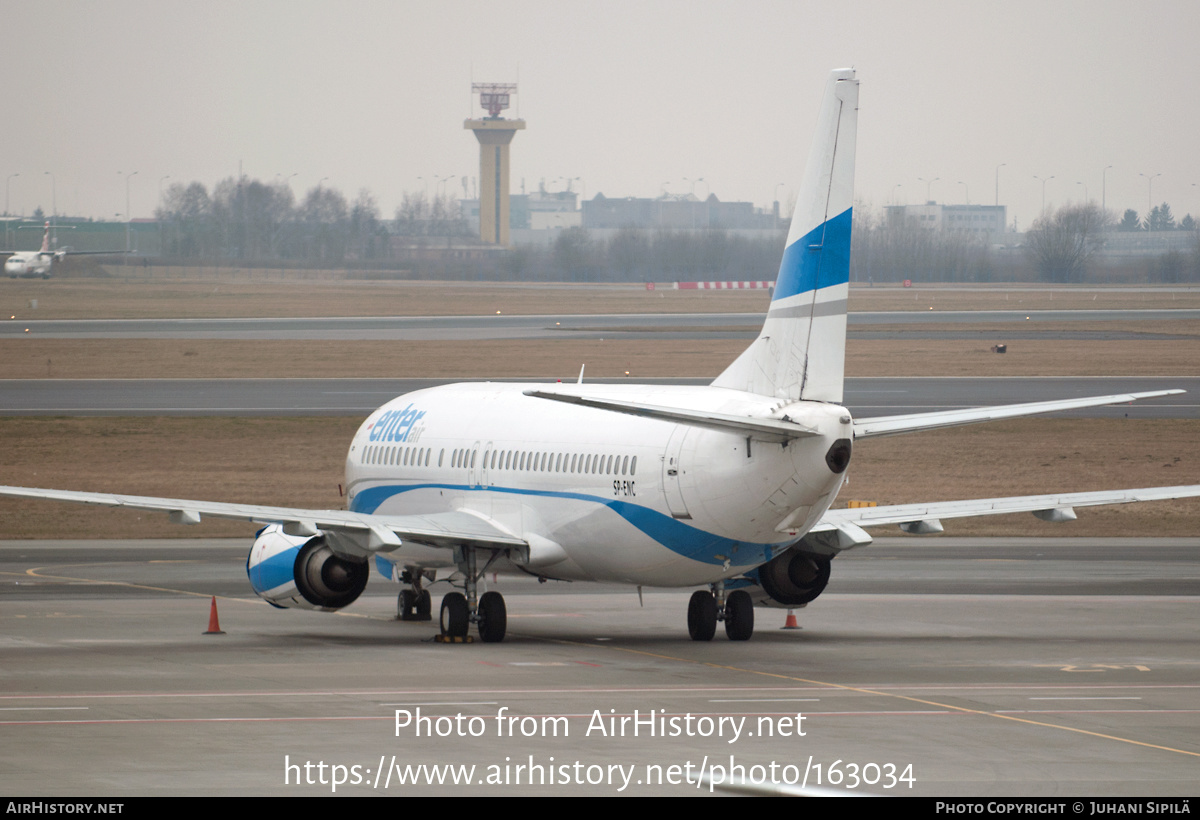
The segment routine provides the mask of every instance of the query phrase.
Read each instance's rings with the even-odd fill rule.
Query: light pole
[[[1041,210],[1043,216],[1046,208],[1045,203],[1045,186],[1048,181],[1055,178],[1054,174],[1044,179],[1035,175],[1032,177],[1042,183],[1042,205]]]
[[[1139,173],[1139,176],[1146,178],[1148,183],[1148,204],[1146,217],[1147,223],[1147,230],[1150,230],[1150,216],[1153,208],[1152,203],[1152,187],[1153,179],[1163,174],[1157,173],[1153,175],[1148,175],[1143,173]]]
[[[117,175],[124,175],[126,184],[126,210],[125,214],[126,218],[126,254],[130,253],[131,243],[131,221],[130,198],[130,180],[133,175],[137,175],[138,171],[131,172],[127,174],[123,174],[119,170]]]
[[[56,201],[56,177],[51,171],[45,171],[43,174],[51,176],[52,182],[52,222],[54,217],[56,217],[57,212]]]
[[[1077,185],[1083,186],[1085,190],[1085,205],[1090,202],[1090,198],[1089,198],[1087,185],[1081,181],[1077,181]]]
[[[158,193],[157,220],[159,227],[159,248],[158,252],[161,263],[161,258],[164,254],[165,247],[163,202],[162,185],[163,181],[170,179],[170,175],[166,175],[159,178],[158,183]]]
[[[1108,164],[1102,171],[1102,210],[1106,212],[1106,171],[1114,166]]]
[[[964,185],[965,197],[965,204],[969,206],[969,188],[967,184],[963,181],[959,181],[958,184]]]
[[[9,216],[9,187],[12,178],[20,176],[19,172],[9,175],[6,180],[6,191],[5,210],[4,212],[5,216]]]
[[[940,180],[940,178],[934,178],[930,180],[926,180],[923,178],[917,178],[922,182],[926,182],[927,186],[927,193],[926,204],[930,204],[932,202],[931,191],[931,187],[933,183]]]
[[[19,173],[15,173],[8,176],[6,180],[6,192],[5,209],[4,213],[6,217],[9,215],[9,188],[11,179],[20,175]],[[10,247],[9,232],[11,224],[11,220],[6,220],[5,225],[5,246]]]
[[[999,169],[1006,166],[1006,163],[1002,163],[997,165],[995,169],[995,200],[994,205],[998,206],[998,179]]]
[[[576,177],[572,178],[568,178],[568,182],[575,181],[580,182],[581,187],[580,202],[586,200],[586,184],[582,177]],[[570,185],[568,184],[568,192],[570,189]]]

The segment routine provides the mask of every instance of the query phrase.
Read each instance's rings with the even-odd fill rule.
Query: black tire
[[[467,635],[469,620],[469,613],[467,601],[463,594],[456,592],[451,592],[444,596],[441,606],[440,617],[441,634],[454,638],[463,638]]]
[[[416,603],[415,615],[414,620],[421,621],[428,621],[432,620],[431,610],[432,612],[431,596],[428,590],[422,589]]]
[[[477,612],[478,620],[478,629],[481,640],[486,643],[495,643],[500,642],[505,638],[507,621],[506,608],[502,595],[495,591],[485,593],[479,600]]]
[[[753,602],[748,593],[743,590],[736,590],[727,595],[725,609],[725,628],[727,636],[730,640],[737,641],[749,640],[753,634],[754,622],[754,615]]]
[[[717,608],[714,596],[708,590],[697,590],[691,597],[688,607],[687,621],[689,635],[693,641],[711,641],[715,635],[717,626]]]
[[[415,596],[412,590],[404,589],[399,594],[397,604],[397,618],[403,621],[409,621],[416,620],[415,613]]]

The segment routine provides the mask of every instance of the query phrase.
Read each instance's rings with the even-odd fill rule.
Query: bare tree
[[[1027,233],[1026,246],[1036,268],[1043,278],[1052,282],[1081,282],[1089,262],[1102,245],[1108,220],[1105,213],[1094,203],[1074,206],[1068,206],[1037,219]]]

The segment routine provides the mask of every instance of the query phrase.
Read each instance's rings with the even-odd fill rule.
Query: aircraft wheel
[[[454,638],[462,638],[467,636],[469,620],[469,613],[467,601],[463,594],[456,592],[451,592],[444,596],[441,606],[440,615],[440,625],[442,634]]]
[[[754,624],[754,616],[753,603],[748,593],[743,590],[735,590],[727,596],[725,610],[725,628],[727,636],[730,640],[739,641],[749,640],[752,636]]]
[[[708,590],[697,590],[691,597],[689,602],[687,619],[689,635],[693,641],[711,641],[715,634],[717,623],[717,608],[714,596]]]
[[[502,594],[492,591],[486,593],[479,599],[477,612],[478,622],[478,630],[482,641],[486,643],[500,642],[505,638],[507,618],[506,609]]]
[[[431,612],[432,607],[431,600],[431,596],[428,590],[422,589],[416,603],[415,615],[414,620],[423,621],[429,621],[432,619]]]
[[[412,590],[405,589],[400,592],[398,596],[397,607],[397,618],[404,621],[416,620],[415,613],[416,602],[414,601],[415,596]]]

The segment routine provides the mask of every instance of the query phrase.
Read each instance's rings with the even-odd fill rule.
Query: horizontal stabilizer
[[[526,390],[524,395],[631,415],[719,430],[749,437],[755,440],[780,443],[795,439],[817,435],[816,431],[791,422],[778,419],[739,416],[675,407],[669,407],[537,390]]]
[[[892,524],[904,525],[946,519],[1027,512],[1038,514],[1044,520],[1060,521],[1071,520],[1075,514],[1065,512],[1075,507],[1096,506],[1195,497],[1200,497],[1200,484],[1164,487],[978,499],[829,510],[814,528],[814,532],[836,530],[848,523],[864,528]],[[915,525],[905,529],[911,532],[931,532]],[[1052,511],[1062,511],[1057,516]]]
[[[924,413],[856,419],[853,426],[855,439],[878,436],[894,435],[969,424],[1129,402],[1141,399],[1180,394],[1187,391],[1177,389],[1007,405],[939,411]]]

